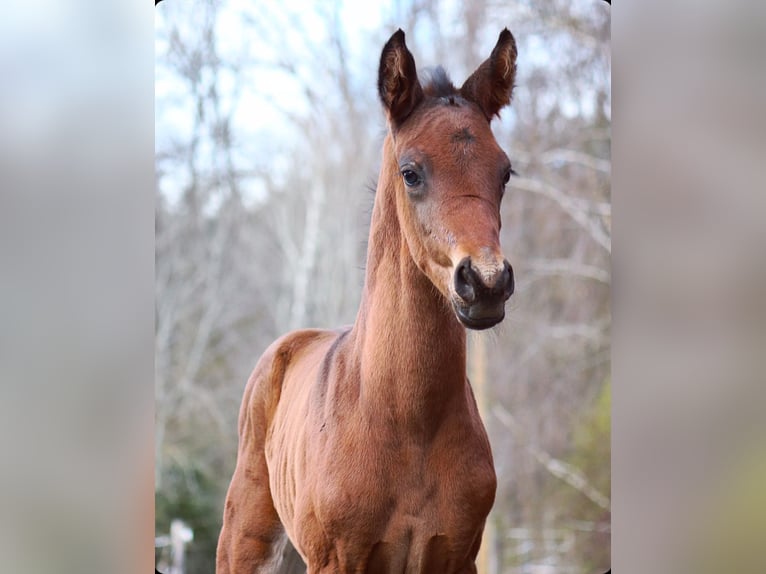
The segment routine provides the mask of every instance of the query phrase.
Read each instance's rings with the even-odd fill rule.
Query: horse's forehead
[[[424,153],[447,154],[451,151],[470,152],[474,154],[480,154],[499,149],[488,123],[482,114],[466,104],[456,106],[439,105],[428,108],[418,115],[413,124],[404,134],[404,139],[402,143],[406,146],[415,146]]]

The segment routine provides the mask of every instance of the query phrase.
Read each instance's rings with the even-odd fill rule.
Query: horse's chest
[[[496,482],[490,454],[480,456],[470,443],[462,448],[441,452],[409,445],[390,452],[381,446],[380,452],[389,452],[384,456],[371,456],[371,445],[357,457],[340,456],[336,463],[324,464],[324,486],[315,490],[301,522],[305,541],[315,541],[320,532],[325,544],[314,545],[319,560],[337,560],[341,571],[404,572],[438,572],[443,574],[459,570],[473,559],[485,520],[494,499]]]

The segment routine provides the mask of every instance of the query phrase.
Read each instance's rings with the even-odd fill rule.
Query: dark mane
[[[424,76],[422,84],[424,93],[427,96],[438,98],[453,96],[458,95],[458,91],[451,81],[447,73],[441,65],[436,67],[424,70]]]

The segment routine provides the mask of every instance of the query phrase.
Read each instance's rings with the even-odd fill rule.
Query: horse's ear
[[[397,127],[408,117],[423,97],[423,90],[418,80],[414,58],[405,45],[405,34],[400,28],[391,37],[383,48],[381,56],[378,79],[378,89],[381,100],[393,125]]]
[[[516,64],[517,50],[514,37],[506,27],[500,34],[498,41],[491,54],[464,83],[460,90],[461,95],[465,98],[478,104],[489,121],[504,107],[510,103],[516,72]]]

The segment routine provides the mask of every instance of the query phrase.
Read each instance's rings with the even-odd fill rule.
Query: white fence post
[[[182,521],[178,519],[174,519],[171,523],[170,532],[169,536],[160,536],[155,538],[155,547],[158,548],[170,546],[170,564],[167,570],[164,574],[184,574],[184,560],[185,546],[193,540],[193,531]]]

